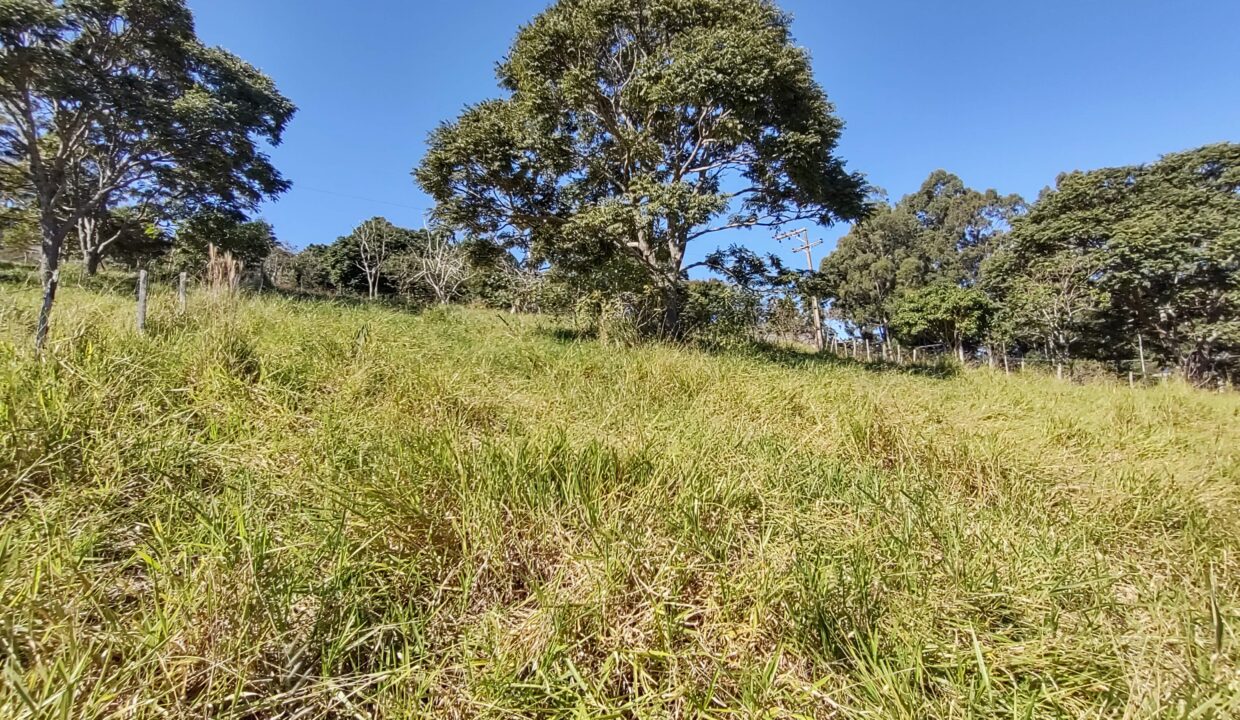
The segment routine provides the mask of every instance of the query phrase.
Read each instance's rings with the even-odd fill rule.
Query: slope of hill
[[[41,363],[28,349],[35,290],[8,284],[0,308],[0,716],[147,717],[1234,717],[1240,710],[1240,654],[1235,631],[1240,594],[1240,396],[1203,394],[1175,384],[1144,390],[970,371],[952,376],[921,375],[783,353],[709,353],[668,345],[619,349],[577,339],[552,320],[457,309],[411,314],[375,307],[264,298],[218,303],[193,296],[188,317],[177,318],[170,295],[155,296],[148,335],[133,334],[131,300],[67,287],[57,307],[53,349]]]

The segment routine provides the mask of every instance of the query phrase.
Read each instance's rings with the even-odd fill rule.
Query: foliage
[[[91,276],[97,271],[105,256],[130,266],[147,265],[167,255],[172,249],[173,239],[166,230],[150,220],[141,210],[131,207],[124,207],[86,216],[80,219],[77,226],[78,252],[84,261],[86,273]]]
[[[39,242],[38,216],[32,206],[34,198],[29,185],[19,167],[0,161],[0,249],[9,248],[24,248],[37,246]]]
[[[39,360],[25,347],[38,290],[9,284],[0,291],[0,636],[5,651],[0,716],[221,718],[306,717],[487,717],[1129,718],[1239,716],[1234,612],[1240,605],[1239,395],[1197,392],[1180,383],[1133,391],[976,371],[944,379],[868,368],[794,353],[710,352],[656,344],[629,350],[566,340],[556,320],[450,308],[416,315],[381,306],[244,296],[222,307],[195,293],[179,318],[172,284],[154,286],[147,336],[133,334],[133,298],[67,286],[59,322],[70,331]]]
[[[331,245],[311,244],[297,253],[293,259],[292,265],[295,288],[302,291],[323,292],[331,291],[334,287],[332,279],[332,268],[333,258]]]
[[[537,268],[530,267],[530,263],[520,261],[506,245],[488,238],[468,237],[461,242],[460,248],[468,268],[468,275],[463,288],[463,294],[468,301],[495,308],[513,309],[526,304],[521,302],[520,297],[528,292],[523,281],[527,275],[532,275],[535,283],[543,277]]]
[[[1000,240],[1007,235],[1013,221],[1028,212],[1024,200],[1016,194],[1004,196],[992,189],[979,191],[966,187],[960,178],[943,170],[935,170],[917,191],[901,200],[900,206],[917,220],[922,235],[919,244],[923,247],[932,277],[967,286],[978,284],[982,264],[996,250]]]
[[[225,50],[204,46],[195,35],[192,15],[183,0],[4,0],[0,5],[0,151],[0,163],[20,172],[34,195],[40,215],[44,293],[35,343],[44,343],[57,285],[62,242],[81,219],[134,197],[232,211],[248,209],[289,187],[264,154],[263,143],[278,144],[295,109],[266,76]]]
[[[1137,333],[1145,337],[1154,356],[1176,366],[1200,383],[1240,369],[1240,144],[1223,143],[1165,156],[1152,164],[1070,173],[1060,177],[1055,189],[1044,193],[1027,218],[1017,224],[1013,247],[1017,260],[1009,266],[1015,273],[1037,268],[1044,257],[1062,264],[1075,257],[1088,258],[1090,291],[1105,301],[1094,319],[1102,332],[1100,358],[1114,358],[1119,351],[1131,358]]]
[[[849,323],[865,337],[885,335],[890,327],[893,304],[901,293],[924,285],[931,264],[928,254],[919,242],[921,227],[912,214],[882,205],[838,242],[837,247],[821,264],[822,283],[825,287],[824,296],[830,299],[833,315]]]
[[[751,344],[761,318],[761,298],[752,291],[716,280],[703,281],[691,281],[688,285],[688,300],[686,304],[684,320],[688,337],[712,347],[734,346]]]
[[[1093,281],[1099,270],[1098,259],[1091,253],[1068,253],[1029,256],[1025,253],[1004,252],[993,256],[988,264],[986,290],[998,303],[988,337],[1004,347],[1015,345],[1027,350],[1038,350],[1060,364],[1095,349],[1087,346],[1098,337],[1100,312],[1108,300]]]
[[[381,216],[364,221],[348,235],[339,238],[323,252],[322,257],[331,287],[338,291],[362,294],[375,298],[382,294],[391,294],[398,291],[397,281],[393,274],[392,262],[394,258],[425,246],[427,239],[426,231],[400,228]]]
[[[907,344],[940,343],[957,351],[962,360],[966,342],[983,335],[993,306],[984,293],[975,288],[966,288],[942,280],[904,295],[897,304],[890,324],[897,337]]]
[[[996,251],[1012,220],[1025,212],[1025,204],[1018,195],[1003,196],[994,190],[978,191],[966,187],[959,177],[939,169],[931,174],[917,191],[904,197],[894,207],[882,202],[842,240],[821,265],[823,295],[831,300],[833,313],[867,338],[886,338],[895,308],[904,295],[938,281],[966,286],[977,285],[986,259]]]
[[[807,53],[791,43],[788,17],[766,0],[560,0],[522,29],[498,72],[507,97],[477,105],[431,134],[428,153],[415,174],[422,187],[436,200],[439,219],[474,234],[513,237],[536,256],[575,273],[625,258],[660,295],[664,332],[677,334],[684,295],[686,248],[691,241],[725,229],[775,226],[799,219],[830,223],[862,214],[864,181],[833,154],[842,126],[812,73]]]
[[[763,329],[779,339],[795,339],[807,336],[812,337],[813,331],[812,322],[807,314],[802,311],[801,304],[793,297],[789,295],[779,295],[769,299],[764,310]]]
[[[234,214],[217,211],[204,211],[191,217],[179,225],[176,233],[173,265],[177,270],[200,274],[206,266],[209,245],[214,245],[218,251],[231,253],[233,258],[251,267],[258,267],[279,245],[271,225],[265,221],[248,221]]]

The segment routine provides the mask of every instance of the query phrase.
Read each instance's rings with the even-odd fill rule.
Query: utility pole
[[[815,269],[812,254],[812,248],[823,245],[822,241],[811,242],[808,229],[801,229],[777,235],[775,240],[782,243],[784,240],[798,237],[802,239],[804,245],[793,249],[793,252],[805,252],[808,268],[812,273]],[[815,345],[818,352],[822,352],[825,348],[824,331],[819,297],[810,296],[815,334]]]

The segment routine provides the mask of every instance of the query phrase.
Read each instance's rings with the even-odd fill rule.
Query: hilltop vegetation
[[[38,257],[39,270],[0,265],[0,718],[833,718],[1231,718],[1240,716],[1240,396],[1192,389],[1233,389],[1240,369],[1240,143],[1218,142],[1133,165],[1064,173],[1033,202],[935,169],[916,192],[890,198],[838,154],[845,128],[787,14],[771,0],[557,0],[521,28],[497,68],[498,92],[431,130],[411,176],[432,205],[417,231],[374,216],[340,237],[281,239],[257,211],[293,187],[271,160],[297,110],[263,71],[199,38],[187,0],[0,0],[0,258]],[[804,242],[805,271],[735,243],[745,230]],[[373,151],[313,154],[336,177],[384,177]],[[816,230],[840,222],[852,227],[815,267]],[[384,96],[416,79],[392,62],[364,83],[400,69]],[[368,204],[364,188],[317,189],[318,193]],[[389,128],[341,101],[358,127]]]
[[[1234,717],[1237,712],[1240,399],[1169,385],[1138,390],[977,371],[917,373],[758,348],[717,354],[669,344],[620,349],[582,338],[552,319],[447,307],[415,315],[372,305],[257,297],[217,303],[194,295],[189,316],[178,318],[170,294],[155,295],[146,337],[133,334],[131,299],[66,286],[55,339],[41,361],[28,349],[38,288],[7,285],[0,304],[0,663],[0,715],[7,717],[1073,717]]]

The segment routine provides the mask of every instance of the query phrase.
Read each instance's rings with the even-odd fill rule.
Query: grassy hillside
[[[1165,387],[1080,386],[976,370],[944,378],[774,353],[713,354],[677,347],[612,348],[574,339],[550,320],[459,309],[409,314],[386,309],[265,298],[218,306],[194,296],[187,319],[176,319],[171,296],[155,297],[148,337],[131,333],[133,302],[119,295],[66,288],[56,311],[53,349],[41,363],[28,350],[36,293],[9,283],[0,294],[0,717],[449,718],[715,717],[830,718],[1235,717],[1240,711],[1240,397]]]

